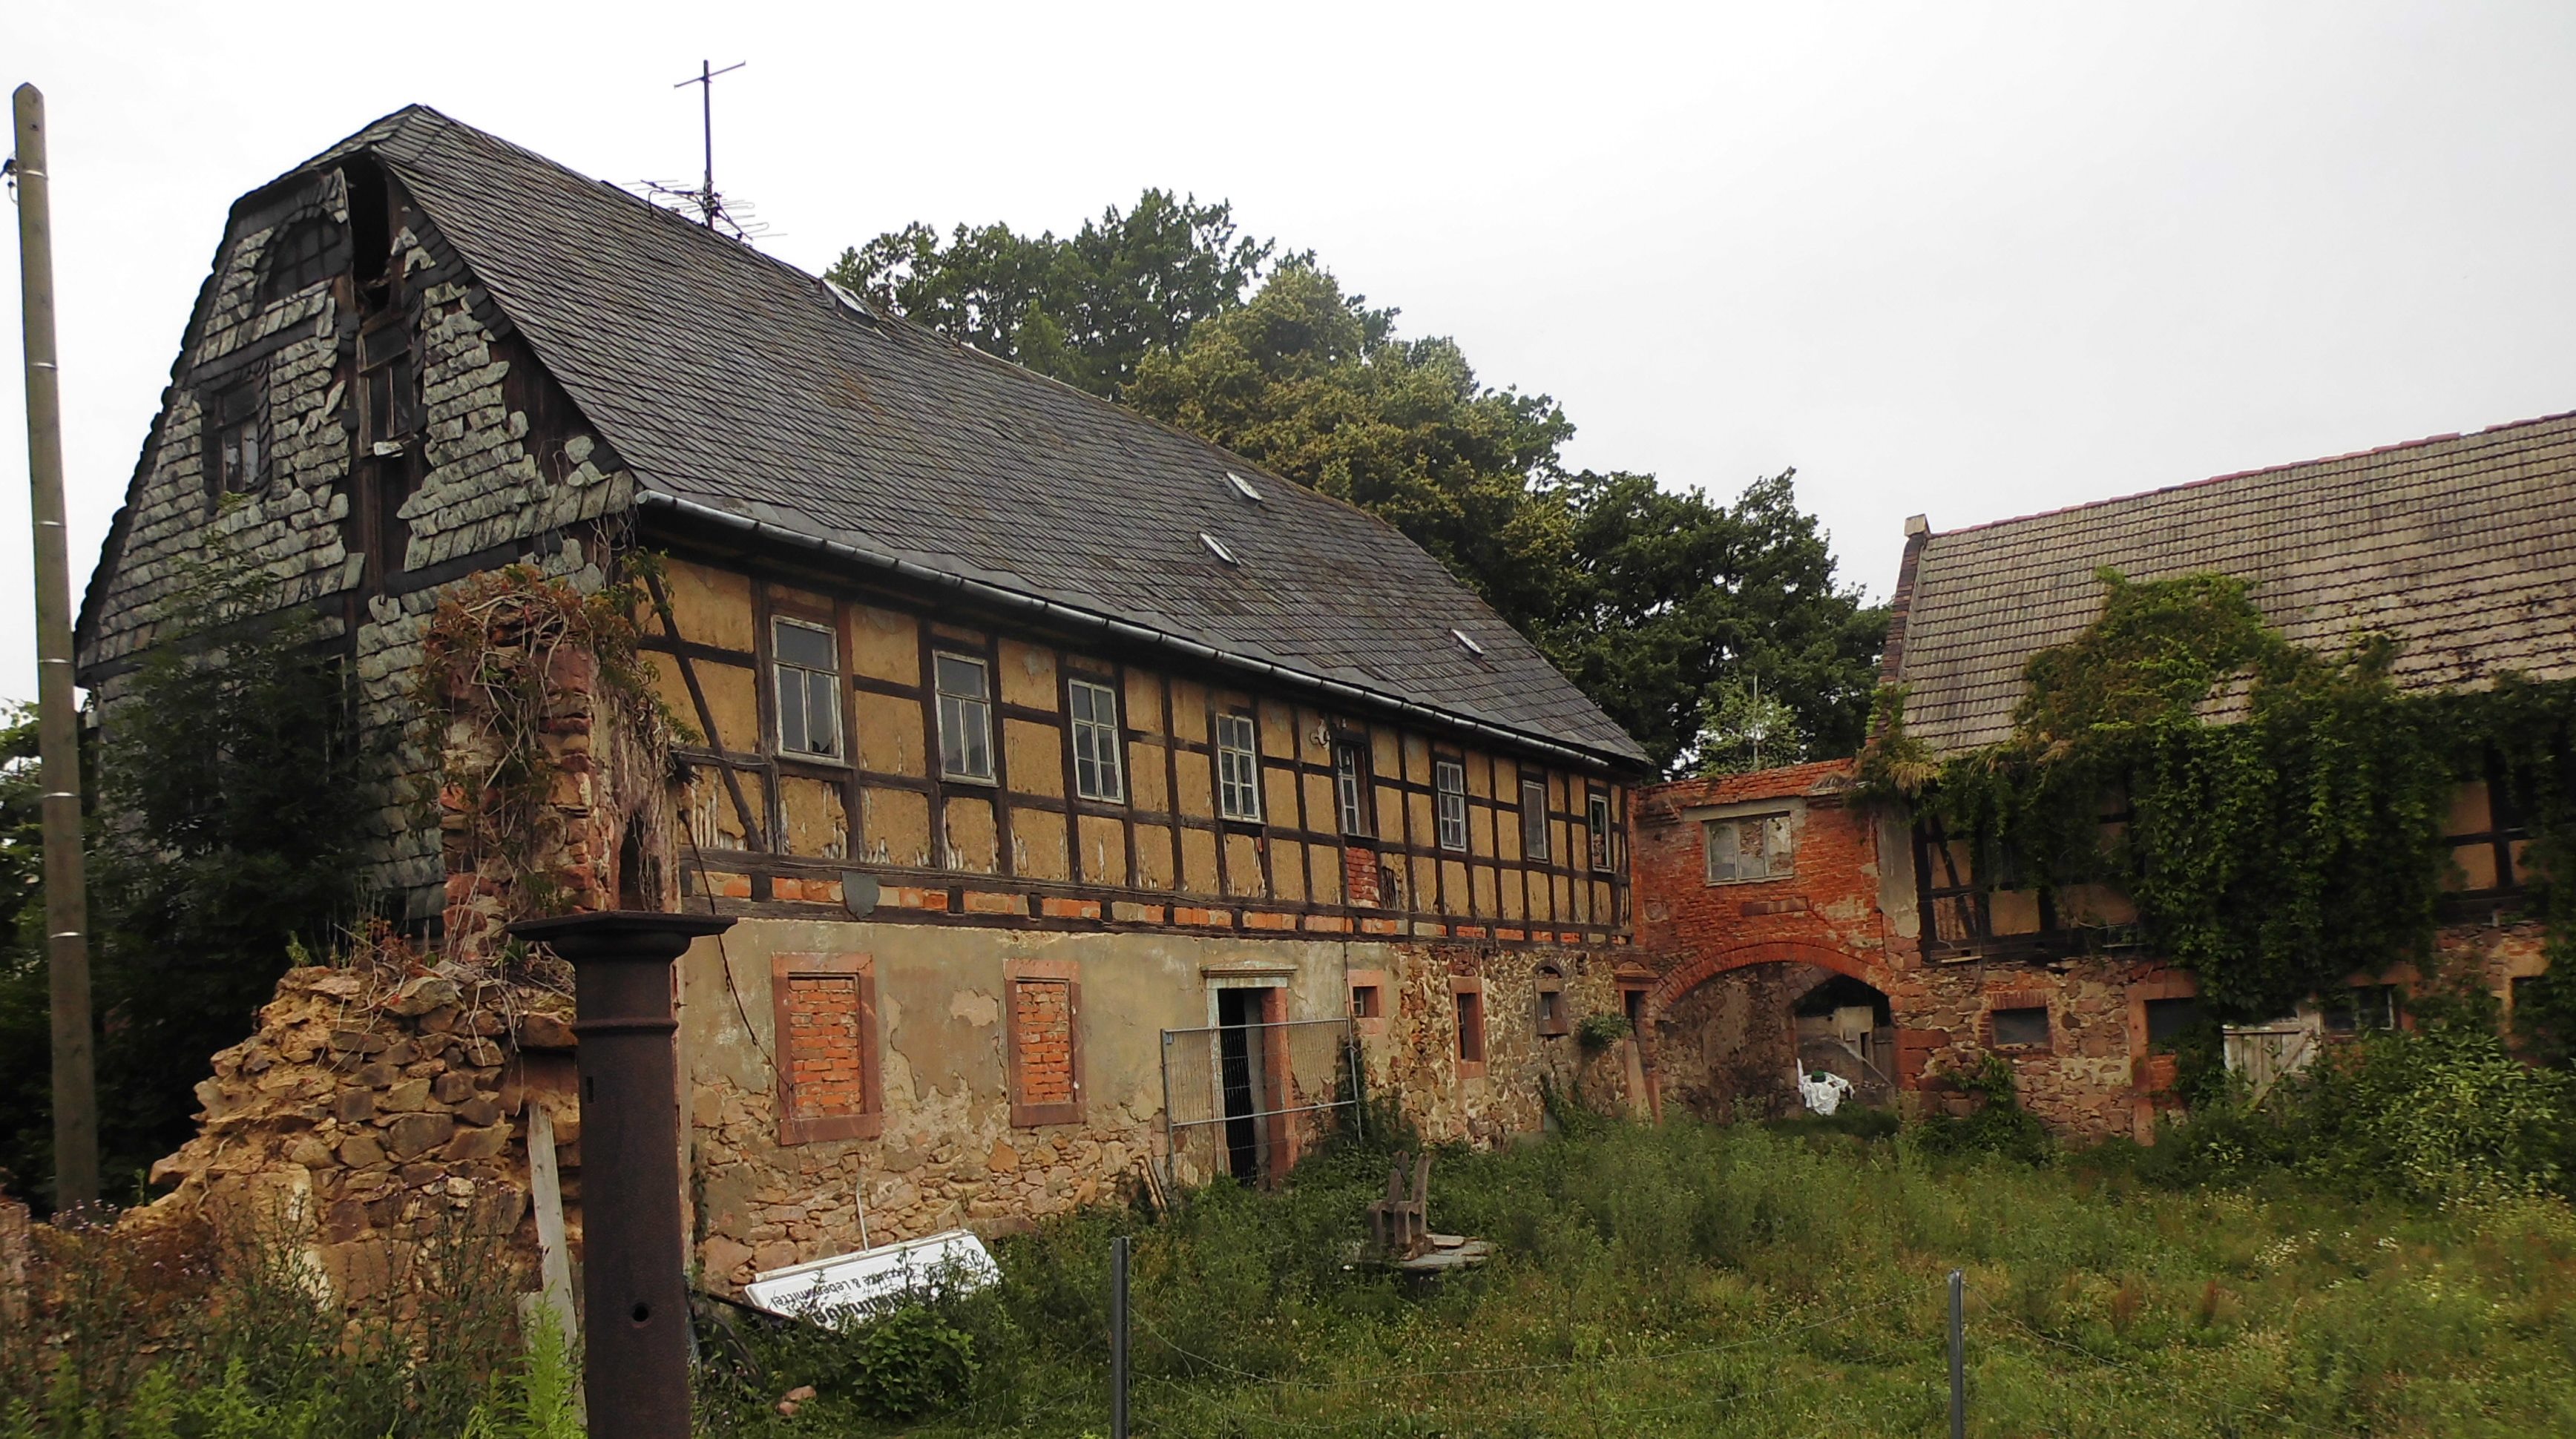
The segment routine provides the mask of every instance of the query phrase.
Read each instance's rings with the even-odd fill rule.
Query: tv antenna
[[[721,199],[713,183],[712,139],[712,82],[714,78],[744,68],[747,62],[738,62],[722,69],[711,68],[711,62],[702,59],[701,75],[676,83],[674,89],[693,84],[702,86],[702,134],[704,150],[703,186],[695,198],[705,227],[713,229],[722,210]]]

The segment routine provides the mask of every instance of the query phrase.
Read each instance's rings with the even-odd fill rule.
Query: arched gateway
[[[1887,966],[1828,945],[1785,939],[1742,944],[1696,958],[1666,973],[1644,997],[1638,1024],[1648,1082],[1660,1112],[1665,1102],[1715,1120],[1794,1111],[1794,1075],[1800,1071],[1837,1073],[1850,1082],[1859,1103],[1888,1104],[1896,1091],[1893,1018]]]

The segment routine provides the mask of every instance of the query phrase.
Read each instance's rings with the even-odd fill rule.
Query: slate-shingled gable
[[[1907,686],[1907,729],[1945,754],[2004,739],[2032,652],[2072,638],[2101,613],[2100,566],[2145,581],[2211,570],[2247,579],[2266,618],[2299,644],[2331,650],[2363,630],[2389,631],[2401,644],[2395,679],[2411,690],[2477,686],[2514,670],[2541,679],[2576,678],[2576,413],[2211,480],[1930,536],[1915,561],[1897,679]]]
[[[382,119],[302,170],[365,146],[398,175],[645,491],[914,564],[1591,754],[1623,769],[1646,762],[1638,744],[1427,554],[1375,517],[1261,471],[1225,451],[896,319],[854,315],[814,277],[436,112],[416,107]],[[1229,467],[1260,476],[1266,503],[1245,501],[1223,478]],[[1202,530],[1226,542],[1241,564],[1225,566],[1197,538]],[[1474,636],[1486,654],[1469,655],[1451,629]]]

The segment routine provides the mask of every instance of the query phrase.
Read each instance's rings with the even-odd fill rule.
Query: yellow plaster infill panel
[[[1008,638],[1001,640],[998,648],[997,681],[1001,698],[1005,703],[1052,711],[1058,708],[1055,658],[1052,651]]]
[[[1471,806],[1469,814],[1470,851],[1481,858],[1498,856],[1496,826],[1497,818],[1496,810]]]
[[[1182,868],[1177,887],[1181,892],[1208,895],[1218,893],[1218,878],[1216,856],[1216,838],[1211,832],[1199,829],[1183,829],[1181,833]]]
[[[710,746],[738,753],[756,753],[762,746],[754,671],[750,668],[700,659],[690,661],[704,694],[715,732],[705,737]]]
[[[1283,826],[1297,826],[1300,817],[1296,777],[1294,772],[1264,768],[1264,802],[1270,823]]]
[[[1301,749],[1293,707],[1273,701],[1263,701],[1258,708],[1261,750],[1264,755],[1282,758],[1294,757]]]
[[[921,683],[918,625],[911,616],[870,606],[853,606],[849,640],[852,665],[856,673],[891,682],[917,686]]]
[[[741,818],[719,768],[711,766],[692,766],[683,797],[684,811],[688,817],[691,839],[700,847],[735,851],[745,848]],[[755,776],[742,775],[746,801],[757,806]]]
[[[1431,796],[1415,793],[1405,796],[1411,833],[1414,843],[1427,846],[1438,843]]]
[[[693,734],[701,728],[694,700],[680,671],[680,659],[669,655],[649,655],[642,657],[651,671],[651,689],[673,715],[678,717]],[[706,737],[699,735],[699,741],[703,743]]]
[[[844,798],[839,785],[811,777],[785,776],[781,780],[785,851],[793,855],[838,859],[848,857]]]
[[[1183,751],[1175,756],[1176,779],[1179,788],[1175,798],[1180,812],[1189,816],[1203,818],[1213,816],[1213,791],[1209,757],[1202,753]]]
[[[1525,919],[1524,885],[1524,874],[1518,871],[1507,871],[1502,875],[1499,889],[1500,911],[1506,919],[1517,920]]]
[[[1066,820],[1062,813],[1016,806],[1011,811],[1014,873],[1025,878],[1062,881],[1072,877],[1067,854]]]
[[[1495,794],[1492,762],[1489,757],[1479,752],[1471,751],[1465,755],[1464,767],[1468,793],[1472,796],[1490,799]]]
[[[1161,744],[1137,741],[1126,745],[1126,776],[1132,803],[1139,811],[1164,811],[1168,805],[1165,749]]]
[[[1176,678],[1172,681],[1172,703],[1171,732],[1181,739],[1199,743],[1208,743],[1211,739],[1208,695],[1205,687],[1191,680]]]
[[[1295,712],[1300,756],[1309,763],[1330,765],[1332,759],[1331,727],[1328,717],[1320,711],[1302,707]]]
[[[1378,778],[1390,780],[1398,779],[1402,777],[1401,737],[1397,732],[1381,727],[1373,727],[1371,731],[1371,773]]]
[[[1471,892],[1474,912],[1480,915],[1493,915],[1500,912],[1500,902],[1496,887],[1496,871],[1479,865],[1472,872],[1472,887]]]
[[[1432,779],[1431,760],[1428,741],[1420,736],[1407,734],[1403,740],[1404,762],[1403,777],[1412,783],[1428,785]]]
[[[1081,816],[1077,822],[1080,867],[1087,881],[1095,883],[1125,885],[1128,879],[1125,826],[1115,819],[1099,816]]]
[[[1438,908],[1438,862],[1426,856],[1411,856],[1407,878],[1406,909],[1421,913],[1435,912]],[[1391,861],[1403,866],[1404,862],[1391,856]]]
[[[1374,803],[1371,811],[1379,838],[1400,840],[1405,838],[1404,824],[1405,816],[1403,792],[1390,785],[1374,785]],[[1379,771],[1383,776],[1389,772]]]
[[[1325,776],[1311,774],[1304,777],[1306,816],[1309,829],[1328,833],[1337,832],[1340,824],[1337,793],[1334,780]]]
[[[692,642],[743,653],[747,658],[755,648],[750,579],[745,575],[679,560],[669,560],[665,566],[664,587],[682,638]]]
[[[1343,902],[1343,854],[1339,848],[1325,845],[1309,845],[1309,865],[1314,878],[1314,902],[1335,906]]]
[[[926,775],[925,728],[921,704],[913,699],[855,690],[851,695],[857,721],[859,762],[865,769],[911,777]]]
[[[944,867],[975,873],[998,873],[998,846],[993,803],[983,795],[949,796],[944,811],[948,862]]]
[[[1444,913],[1463,915],[1476,913],[1472,903],[1468,867],[1460,861],[1444,860],[1442,864],[1443,901],[1442,908]]]
[[[1262,871],[1262,855],[1253,838],[1242,834],[1228,834],[1226,838],[1226,853],[1228,894],[1240,897],[1266,897],[1267,891]]]
[[[1127,673],[1123,703],[1125,724],[1128,728],[1145,733],[1159,734],[1164,732],[1163,702],[1161,676],[1151,672],[1132,670]]]
[[[1303,902],[1306,897],[1304,862],[1306,845],[1291,842],[1274,844],[1272,848],[1273,897],[1292,902]]]
[[[1136,828],[1138,887],[1150,890],[1171,890],[1176,888],[1176,880],[1171,829],[1164,825],[1139,823]]]
[[[913,867],[937,867],[939,859],[931,829],[928,796],[918,791],[871,787],[863,791],[864,834],[861,853],[872,862]]]
[[[792,612],[805,611],[819,616],[834,614],[836,607],[834,601],[828,596],[812,591],[773,582],[768,587],[769,600],[774,608]]]
[[[1024,792],[1060,798],[1064,795],[1062,735],[1057,727],[1008,718],[1003,723],[1007,771],[1013,788]],[[1009,667],[1006,648],[1005,668]]]

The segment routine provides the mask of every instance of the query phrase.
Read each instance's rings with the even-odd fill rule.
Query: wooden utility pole
[[[99,1170],[78,743],[74,690],[46,138],[42,94],[30,83],[14,92],[15,158],[21,250],[26,403],[32,500],[46,926],[49,963],[56,1210],[66,1211],[99,1199]]]

